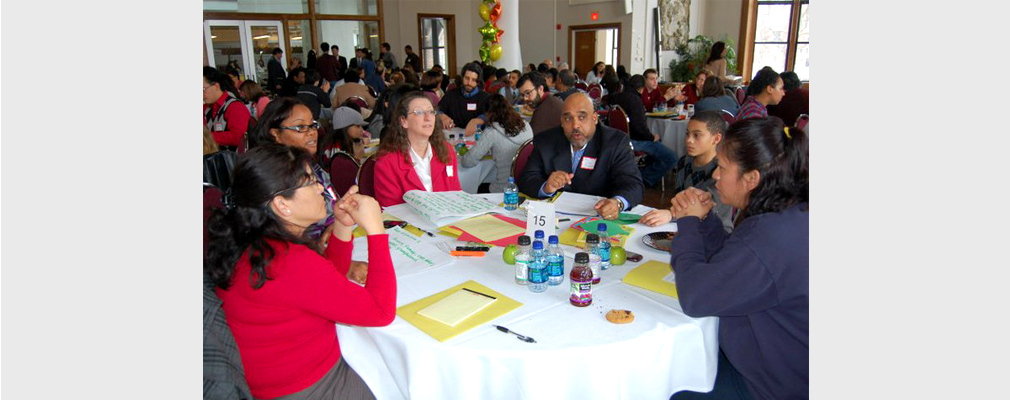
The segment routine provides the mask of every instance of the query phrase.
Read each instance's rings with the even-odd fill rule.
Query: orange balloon
[[[498,2],[491,8],[490,13],[490,21],[495,22],[499,19],[501,12],[501,4],[502,3]]]

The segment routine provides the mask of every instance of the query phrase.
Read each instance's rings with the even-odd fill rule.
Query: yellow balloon
[[[489,20],[490,16],[490,9],[487,5],[482,3],[479,7],[479,14],[482,20],[487,21]]]
[[[492,61],[496,61],[500,59],[504,50],[500,44],[495,44],[491,49],[490,54],[489,54]]]

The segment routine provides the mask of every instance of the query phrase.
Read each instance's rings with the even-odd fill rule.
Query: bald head
[[[586,94],[582,92],[576,92],[566,98],[563,105],[561,119],[561,124],[565,135],[574,149],[579,149],[585,146],[592,138],[595,132],[598,117],[594,109],[593,102],[591,98]]]

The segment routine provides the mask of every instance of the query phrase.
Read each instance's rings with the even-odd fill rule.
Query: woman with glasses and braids
[[[718,165],[712,175],[721,201],[736,210],[734,231],[728,235],[712,209],[715,204],[709,192],[694,188],[685,189],[672,199],[671,213],[676,217],[678,233],[672,240],[671,263],[683,312],[692,317],[720,316],[719,342],[721,351],[713,390],[706,394],[680,391],[670,399],[807,399],[809,395],[809,219],[808,135],[798,128],[785,127],[779,118],[769,117],[738,121],[728,129],[717,149]]]
[[[404,95],[396,105],[391,115],[378,151],[375,168],[375,193],[377,201],[384,207],[404,203],[403,194],[411,190],[422,190],[432,192],[461,190],[458,174],[455,149],[445,140],[441,124],[437,122],[435,107],[425,94],[419,91],[413,91]]]
[[[341,358],[341,347],[334,327],[335,323],[363,326],[386,326],[395,319],[396,279],[379,205],[373,198],[359,194],[355,186],[334,206],[335,226],[328,241],[317,241],[308,234],[308,227],[326,216],[328,200],[323,195],[325,189],[314,174],[312,154],[300,147],[263,144],[241,155],[234,170],[230,209],[215,212],[209,223],[210,242],[204,264],[205,275],[213,282],[241,357],[245,377],[253,396],[258,399],[375,399],[361,377]],[[372,267],[363,286],[348,279],[354,225],[360,226],[367,234],[368,257]]]

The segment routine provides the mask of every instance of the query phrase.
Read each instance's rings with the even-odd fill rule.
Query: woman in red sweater
[[[406,94],[398,103],[392,114],[388,130],[381,142],[375,166],[375,193],[377,201],[384,207],[404,203],[403,194],[411,190],[423,190],[431,192],[461,190],[457,168],[456,152],[446,141],[440,124],[436,123],[436,110],[430,101],[423,92],[417,91]]]
[[[335,227],[329,240],[317,241],[306,236],[306,227],[326,216],[323,187],[312,172],[310,154],[301,148],[265,144],[240,155],[233,175],[231,208],[212,217],[210,224],[211,241],[205,263],[205,271],[216,285],[228,323],[239,349],[246,379],[256,399],[277,398],[374,398],[366,384],[342,358],[334,323],[366,326],[386,326],[395,319],[396,281],[379,207],[374,199],[357,193],[355,186],[334,207]],[[368,233],[369,268],[363,287],[347,278],[352,248],[352,230],[355,223]]]

